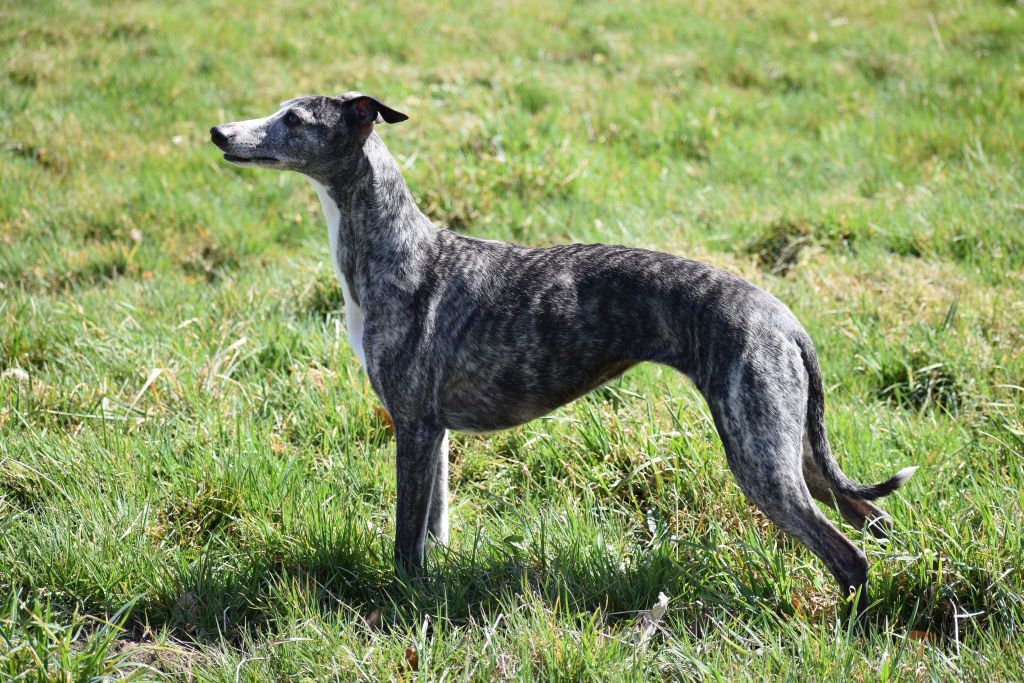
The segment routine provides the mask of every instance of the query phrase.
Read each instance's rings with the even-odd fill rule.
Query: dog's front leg
[[[448,432],[445,431],[439,447],[436,459],[436,471],[433,483],[433,489],[428,520],[428,531],[435,542],[443,546],[448,544]]]
[[[396,420],[396,463],[397,485],[395,560],[397,570],[417,575],[423,566],[424,547],[431,504],[438,472],[438,462],[446,430],[422,424],[401,424]]]

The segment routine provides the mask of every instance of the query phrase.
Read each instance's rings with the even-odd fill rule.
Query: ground
[[[611,3],[351,3],[262,1],[110,3],[0,2],[0,676],[132,676],[189,680],[376,679],[1021,679],[1024,675],[1024,168],[1024,7],[1015,2]],[[206,141],[210,124],[266,114],[292,95],[371,92],[411,118],[382,132],[425,212],[449,229],[537,246],[572,241],[622,242],[702,259],[749,278],[790,305],[816,342],[827,387],[829,434],[844,471],[867,483],[920,464],[916,478],[885,502],[896,527],[887,545],[842,526],[870,558],[873,608],[867,630],[850,629],[834,582],[815,557],[781,535],[745,501],[732,480],[704,403],[686,379],[649,365],[540,421],[498,435],[454,437],[452,444],[452,546],[430,556],[430,579],[415,587],[392,582],[393,440],[346,339],[322,218],[313,190],[298,176],[229,167]],[[663,617],[650,624],[659,592],[669,599]]]

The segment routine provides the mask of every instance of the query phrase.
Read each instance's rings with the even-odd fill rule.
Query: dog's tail
[[[824,475],[836,493],[862,500],[873,500],[888,495],[904,484],[916,472],[917,466],[902,469],[886,481],[873,485],[864,485],[852,480],[844,474],[832,455],[826,434],[824,416],[824,390],[818,360],[811,340],[805,335],[799,335],[797,339],[808,378],[807,432],[814,459]]]

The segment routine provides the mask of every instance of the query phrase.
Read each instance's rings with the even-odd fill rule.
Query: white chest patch
[[[327,224],[330,253],[342,291],[344,299],[346,324],[348,332],[349,343],[365,369],[366,361],[363,345],[364,319],[362,310],[354,301],[339,258],[340,222],[341,217],[339,208],[334,200],[330,195],[328,188],[315,180],[309,179],[320,199]]]

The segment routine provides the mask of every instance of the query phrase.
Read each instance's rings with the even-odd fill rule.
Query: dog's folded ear
[[[407,120],[408,116],[391,108],[374,98],[355,91],[345,93],[339,99],[341,100],[346,121],[350,126],[362,127],[372,123],[380,123],[385,122],[391,124]]]

